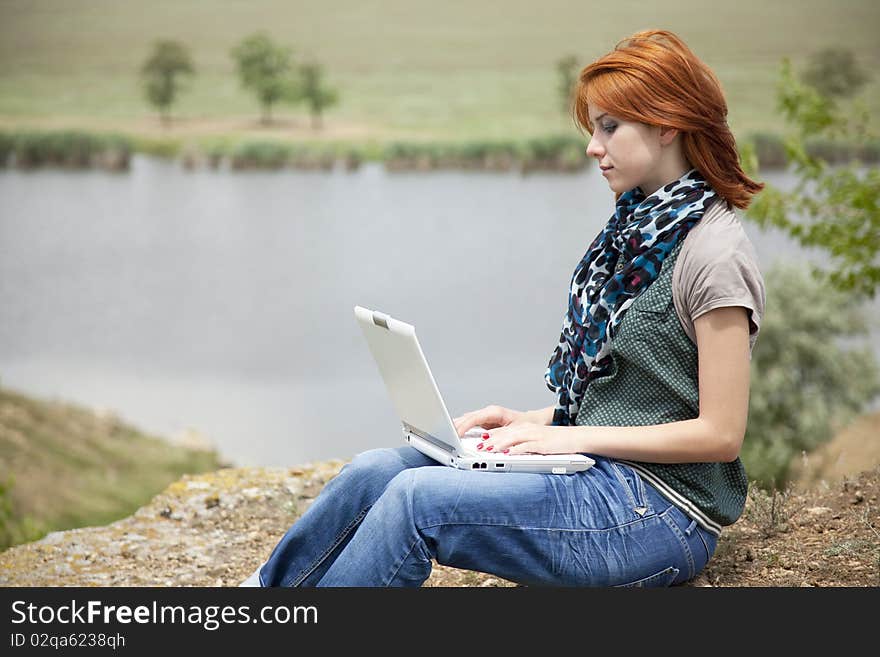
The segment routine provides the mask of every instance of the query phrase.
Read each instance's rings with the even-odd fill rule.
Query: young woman
[[[734,140],[726,121],[727,107],[718,79],[675,34],[659,29],[634,34],[581,71],[573,99],[574,117],[591,135],[587,149],[615,194],[615,211],[573,272],[561,334],[544,377],[556,404],[528,413],[491,405],[454,419],[459,435],[474,427],[484,427],[482,450],[507,453],[589,453],[597,465],[575,475],[474,472],[442,466],[408,446],[364,452],[347,464],[278,543],[268,559],[243,585],[282,586],[419,586],[429,577],[432,562],[484,572],[527,585],[596,586],[668,586],[693,579],[712,557],[722,527],[736,521],[744,507],[748,483],[739,455],[747,422],[750,360],[764,308],[764,289],[754,250],[732,208],[747,208],[751,196],[764,188],[742,172]]]

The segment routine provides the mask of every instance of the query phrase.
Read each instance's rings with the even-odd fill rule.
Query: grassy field
[[[185,473],[198,473],[215,470],[224,465],[217,452],[188,448],[142,432],[114,416],[60,401],[37,399],[6,388],[0,388],[0,551],[13,544],[37,539],[48,531],[103,524],[127,516]]]
[[[719,75],[728,100],[731,126],[737,135],[759,130],[781,131],[784,126],[775,105],[774,89],[781,58],[788,56],[799,71],[812,52],[829,45],[849,47],[868,72],[880,68],[880,4],[873,0],[803,0],[798,2],[669,0],[655,4],[624,1],[613,3],[563,2],[559,0],[428,3],[420,0],[339,0],[335,2],[264,0],[159,0],[137,4],[112,0],[0,0],[0,128],[29,126],[116,130],[143,135],[270,135],[303,140],[386,141],[392,139],[516,139],[574,130],[557,108],[555,60],[572,53],[583,65],[608,51],[620,39],[643,27],[660,27],[676,31]],[[270,131],[255,124],[260,112],[255,100],[240,89],[229,51],[243,36],[264,29],[300,56],[313,56],[325,65],[329,83],[338,88],[342,102],[328,114],[323,132],[312,132],[303,108],[278,107],[279,125]],[[136,72],[157,38],[176,38],[189,45],[199,74],[174,110],[181,121],[165,131],[142,97]],[[874,79],[862,94],[875,115],[880,111],[880,79]]]

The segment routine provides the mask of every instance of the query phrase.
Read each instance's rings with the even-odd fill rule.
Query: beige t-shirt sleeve
[[[765,287],[755,250],[734,211],[711,208],[688,234],[676,262],[672,280],[674,305],[681,324],[688,337],[696,344],[694,321],[703,314],[718,307],[741,306],[747,309],[749,316],[750,342],[750,358],[756,342],[765,308]]]

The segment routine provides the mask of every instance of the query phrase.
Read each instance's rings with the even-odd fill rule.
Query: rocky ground
[[[264,560],[288,526],[303,512],[328,480],[337,473],[343,461],[330,461],[293,468],[233,468],[200,475],[189,475],[169,487],[133,515],[106,526],[55,532],[36,542],[16,546],[0,554],[0,586],[235,586]],[[805,491],[791,491],[771,497],[753,488],[743,517],[723,534],[713,560],[690,586],[814,586],[853,587],[880,586],[880,465],[871,470]],[[426,586],[514,586],[509,582],[477,572],[453,569],[437,565]]]

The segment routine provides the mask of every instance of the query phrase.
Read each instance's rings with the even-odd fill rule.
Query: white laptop
[[[555,454],[551,455],[529,454],[507,455],[476,450],[476,444],[481,441],[482,427],[476,427],[460,438],[439,391],[416,336],[414,326],[395,319],[384,313],[355,306],[354,311],[385,383],[395,409],[402,423],[404,438],[410,445],[442,464],[457,468],[485,472],[529,472],[559,474],[569,474],[585,470],[595,464],[594,460],[582,454]]]

